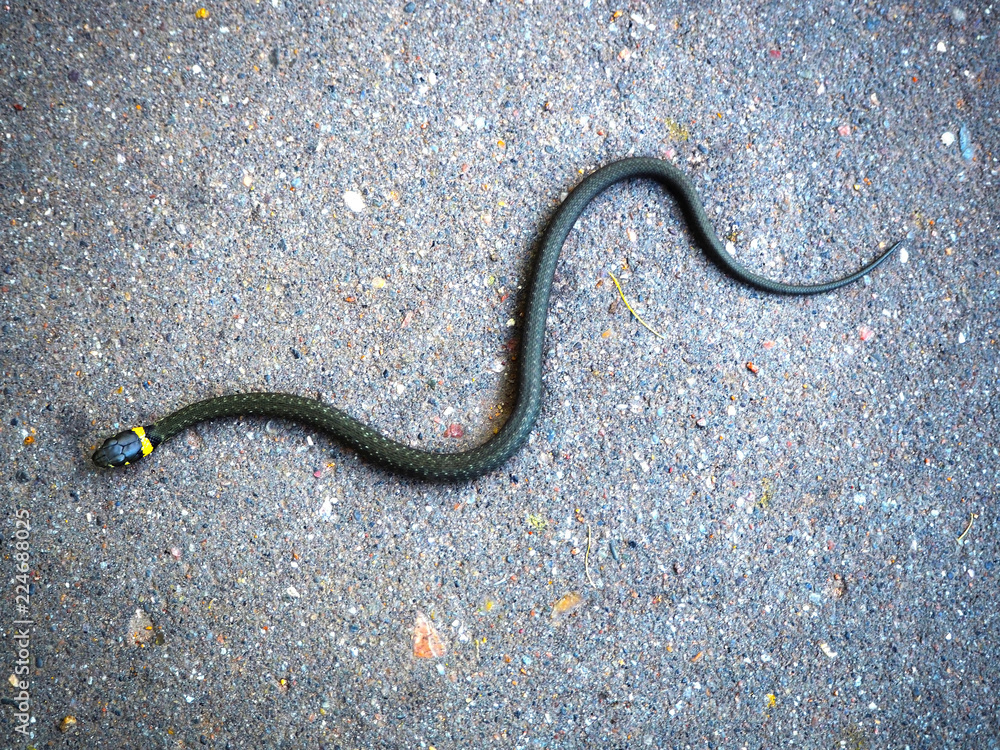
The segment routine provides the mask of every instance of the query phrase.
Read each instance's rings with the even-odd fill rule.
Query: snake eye
[[[92,457],[94,464],[101,468],[113,468],[127,465],[140,459],[152,452],[153,447],[146,436],[143,428],[139,427],[121,433],[106,440],[101,447],[96,450]]]

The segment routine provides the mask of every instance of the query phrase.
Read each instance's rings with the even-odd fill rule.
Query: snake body
[[[314,399],[283,393],[245,393],[211,398],[190,404],[162,418],[154,424],[125,431],[109,439],[93,454],[93,462],[102,468],[127,465],[151,453],[155,447],[193,425],[206,420],[237,416],[280,418],[312,425],[359,452],[376,464],[399,473],[434,480],[470,480],[499,467],[521,448],[531,431],[539,413],[542,400],[543,347],[549,298],[556,264],[567,235],[590,202],[609,187],[626,179],[645,178],[656,180],[675,197],[698,245],[730,276],[753,287],[776,294],[807,295],[828,292],[858,280],[887,260],[900,244],[901,240],[861,269],[838,280],[812,285],[794,285],[769,279],[744,268],[727,251],[718,238],[688,177],[671,163],[659,159],[639,157],[617,161],[600,168],[584,179],[557,209],[545,233],[535,265],[530,286],[521,341],[519,378],[516,405],[509,419],[490,440],[472,449],[449,453],[425,451],[386,437],[343,411]]]

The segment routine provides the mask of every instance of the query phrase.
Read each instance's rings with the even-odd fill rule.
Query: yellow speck
[[[667,129],[669,137],[675,140],[680,140],[687,141],[690,136],[690,132],[687,127],[671,118],[665,118],[663,121]]]
[[[578,609],[582,603],[582,598],[578,593],[570,591],[562,597],[554,604],[552,612],[552,618],[556,619],[569,614]]]
[[[774,693],[770,693],[766,695],[768,707],[774,707],[776,704],[776,697]]]
[[[201,19],[205,19],[209,17],[209,12],[206,8],[202,7],[202,8],[198,9],[195,14],[196,18]]]
[[[505,148],[506,146],[505,141],[501,139],[497,141],[497,145],[501,148]]]

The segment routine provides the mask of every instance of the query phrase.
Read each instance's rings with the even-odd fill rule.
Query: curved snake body
[[[93,454],[93,462],[102,468],[127,465],[151,453],[155,447],[193,425],[206,420],[236,416],[281,418],[313,425],[361,453],[376,464],[396,472],[434,480],[469,480],[496,469],[521,448],[533,427],[540,410],[542,398],[543,345],[550,292],[556,264],[567,235],[590,202],[610,186],[629,178],[649,178],[658,181],[676,198],[698,245],[730,276],[753,287],[776,294],[807,295],[828,292],[858,280],[884,262],[902,242],[897,242],[874,260],[854,273],[833,281],[811,285],[794,285],[769,279],[750,271],[736,261],[720,242],[689,179],[671,163],[659,159],[639,157],[617,161],[595,171],[582,181],[558,208],[541,243],[530,286],[521,341],[519,379],[515,409],[508,420],[490,440],[472,449],[450,453],[425,451],[386,437],[343,411],[314,399],[282,393],[245,393],[211,398],[187,405],[151,425],[127,430],[109,439]]]

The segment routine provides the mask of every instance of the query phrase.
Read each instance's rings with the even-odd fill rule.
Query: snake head
[[[112,468],[130,465],[148,455],[152,452],[155,446],[146,433],[147,428],[135,427],[107,439],[100,448],[95,451],[92,457],[94,464],[101,468]]]

